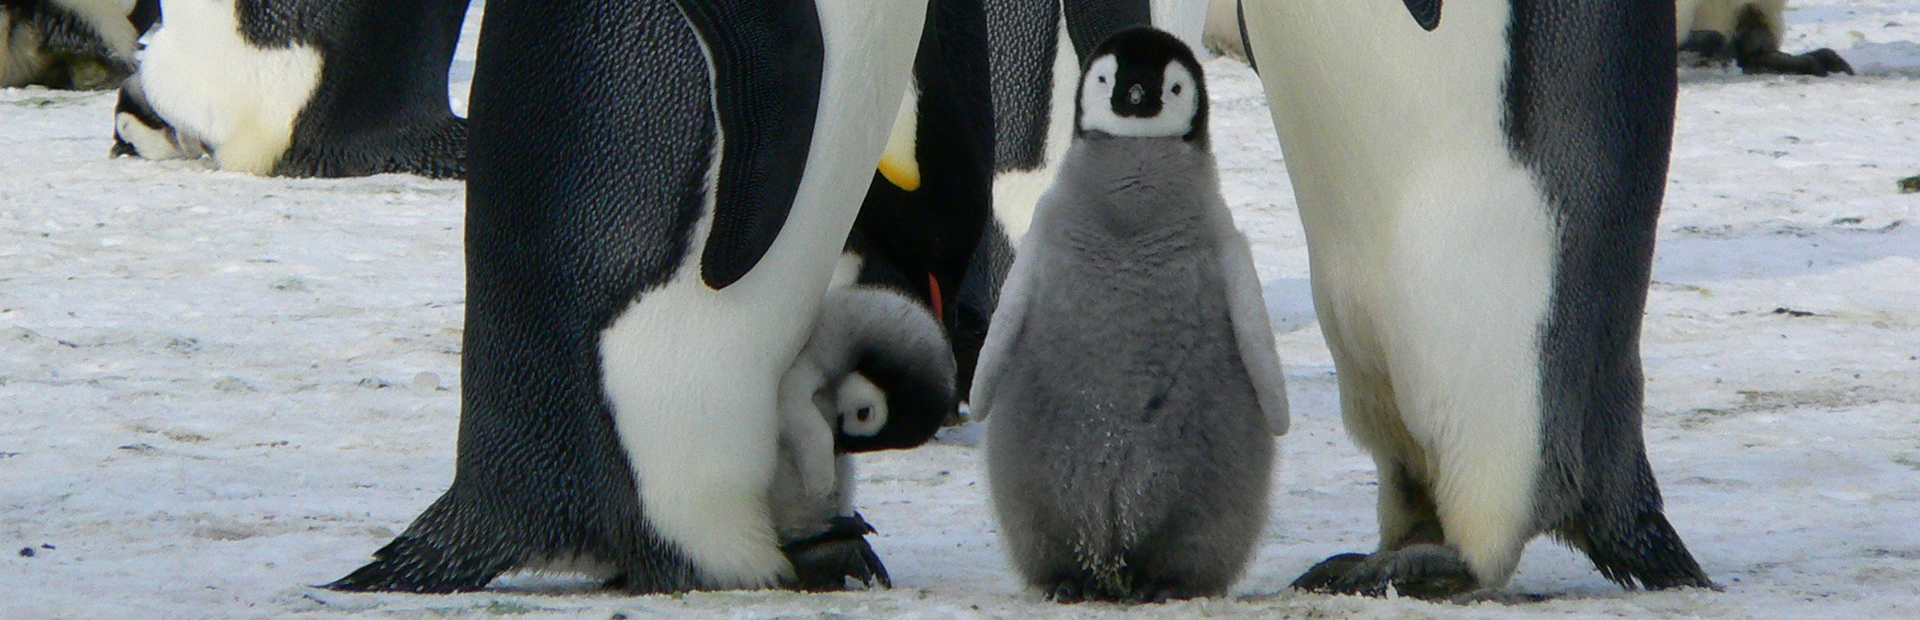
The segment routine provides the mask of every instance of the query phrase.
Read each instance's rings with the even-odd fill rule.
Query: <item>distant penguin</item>
[[[1315,307],[1338,374],[1345,427],[1376,460],[1381,540],[1377,553],[1339,555],[1315,567],[1294,584],[1313,591],[1443,597],[1507,584],[1529,539],[1546,532],[1584,551],[1612,581],[1654,589],[1711,584],[1667,520],[1642,441],[1642,380],[1638,341],[1670,145],[1676,89],[1670,5],[1602,0],[1509,0],[1505,2],[1361,2],[1304,0],[1245,2],[1246,21],[1307,235]]]
[[[1141,26],[1115,34],[1093,51],[1081,83],[1076,136],[1018,254],[989,332],[971,399],[974,415],[987,419],[987,468],[993,503],[1013,562],[1027,582],[1055,601],[1108,600],[1138,602],[1222,595],[1243,571],[1265,522],[1274,438],[1288,426],[1284,381],[1251,253],[1222,199],[1208,141],[1206,94],[1202,68],[1179,38]]]
[[[848,242],[848,250],[859,263],[857,281],[892,286],[909,292],[932,308],[950,332],[973,314],[963,312],[958,301],[963,280],[991,213],[993,122],[989,85],[985,13],[980,0],[931,0],[915,62],[913,80],[895,118],[893,130]],[[955,340],[954,353],[964,369],[959,389],[965,393],[980,343]]]
[[[1826,76],[1832,73],[1854,74],[1852,67],[1833,49],[1823,48],[1799,55],[1781,53],[1779,46],[1786,33],[1784,14],[1785,0],[1678,0],[1676,7],[1676,34],[1682,59],[1704,64],[1734,62],[1746,73],[1770,73]]]
[[[785,553],[794,561],[799,587],[813,590],[838,589],[846,576],[891,587],[887,571],[862,537],[872,529],[853,507],[854,462],[848,454],[916,447],[931,439],[955,404],[954,362],[941,326],[927,310],[903,294],[878,287],[861,286],[829,290],[821,305],[820,316],[808,341],[780,383],[780,454],[768,504]]]
[[[160,26],[152,33],[134,84],[124,88],[115,117],[115,154],[157,158],[193,157],[206,152],[222,170],[301,177],[342,177],[398,172],[441,178],[462,176],[467,134],[466,121],[451,114],[448,98],[448,73],[468,4],[467,0],[422,0],[394,3],[369,0],[254,2],[238,0],[166,0]]]
[[[89,90],[113,88],[135,70],[139,37],[153,24],[158,15],[159,0],[0,0],[0,88],[36,85],[64,89]]]
[[[334,589],[444,592],[479,589],[507,571],[565,567],[587,571],[633,593],[791,586],[797,577],[768,512],[779,433],[776,389],[808,338],[835,262],[888,136],[884,119],[897,110],[925,12],[924,2],[848,0],[705,0],[553,3],[535,0],[492,0],[486,7],[474,82],[467,220],[467,293],[459,454],[453,485],[370,563],[331,585]]]

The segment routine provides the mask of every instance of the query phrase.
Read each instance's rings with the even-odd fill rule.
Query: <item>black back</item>
[[[901,289],[941,312],[937,319],[952,333],[959,310],[955,302],[982,231],[991,216],[991,186],[993,171],[993,112],[989,89],[985,10],[979,0],[931,0],[913,72],[919,89],[915,151],[922,184],[910,192],[876,172],[849,240],[849,247],[867,258],[862,282],[885,284]],[[970,354],[955,349],[956,357],[977,358],[977,343]],[[938,283],[940,303],[934,303],[931,279]]]
[[[281,175],[334,177],[403,172],[433,177],[463,176],[467,134],[466,122],[452,115],[448,101],[448,74],[469,0],[417,0],[406,2],[378,2],[371,0],[237,0],[241,32],[249,43],[265,48],[302,44],[314,46],[323,57],[322,75],[313,95],[296,119],[291,143],[274,170]]]
[[[1644,453],[1641,422],[1643,388],[1638,343],[1671,141],[1676,93],[1673,4],[1593,0],[1513,0],[1504,126],[1513,155],[1540,181],[1559,231],[1560,252],[1556,259],[1549,319],[1542,327],[1544,469],[1538,510],[1544,525],[1586,551],[1606,576],[1622,584],[1655,588],[1712,585],[1663,517],[1659,493]]]
[[[701,586],[691,563],[647,526],[635,481],[601,383],[598,337],[631,302],[667,282],[690,255],[718,125],[713,102],[742,93],[714,92],[700,40],[681,7],[668,0],[551,3],[538,0],[496,0],[488,5],[473,88],[467,227],[467,305],[458,465],[452,487],[373,561],[330,587],[353,590],[457,591],[481,588],[503,571],[553,557],[576,557],[610,564],[630,592],[680,591]],[[761,24],[767,32],[801,32],[800,27]],[[764,56],[762,47],[740,53]],[[735,0],[735,7],[761,0]]]

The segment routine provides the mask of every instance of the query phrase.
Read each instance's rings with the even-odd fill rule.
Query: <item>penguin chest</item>
[[[1024,371],[1036,378],[1037,416],[1098,417],[1097,423],[1111,428],[1144,430],[1192,423],[1191,414],[1198,409],[1253,402],[1251,388],[1237,354],[1220,271],[1209,253],[1189,248],[1173,256],[1082,256],[1078,266],[1057,271],[1037,289],[1022,346]]]
[[[1413,435],[1427,441],[1444,435],[1444,423],[1421,412],[1499,400],[1502,410],[1518,411],[1537,389],[1519,366],[1537,364],[1538,330],[1546,314],[1558,241],[1552,212],[1534,174],[1515,158],[1506,133],[1510,11],[1508,2],[1450,3],[1437,30],[1421,30],[1398,2],[1290,0],[1246,3],[1248,27],[1307,234],[1317,312],[1343,374],[1388,390],[1378,396],[1396,403]]]

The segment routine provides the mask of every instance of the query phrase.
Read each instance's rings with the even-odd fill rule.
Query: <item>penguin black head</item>
[[[1099,43],[1083,69],[1076,120],[1077,133],[1084,137],[1177,138],[1203,145],[1207,139],[1207,103],[1203,71],[1192,51],[1179,39],[1163,31],[1144,26],[1121,30]]]
[[[950,377],[906,367],[880,356],[868,355],[859,361],[854,370],[839,385],[832,403],[836,410],[835,422],[836,452],[854,453],[917,447],[933,437],[955,406],[955,394]]]

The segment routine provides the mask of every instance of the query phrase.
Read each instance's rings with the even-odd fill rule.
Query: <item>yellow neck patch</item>
[[[921,173],[918,165],[916,152],[917,116],[917,86],[910,86],[904,95],[878,168],[880,174],[891,183],[907,192],[915,191],[921,186]]]

